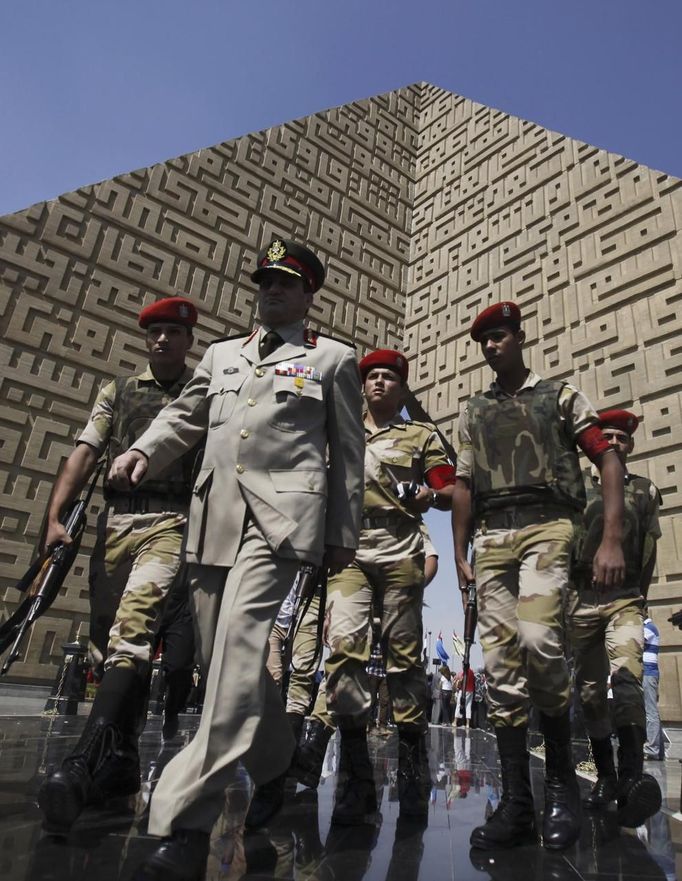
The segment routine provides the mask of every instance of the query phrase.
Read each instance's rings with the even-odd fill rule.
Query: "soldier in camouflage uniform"
[[[306,787],[316,788],[319,784],[328,743],[337,726],[327,707],[327,696],[326,679],[322,679],[309,720],[295,752],[289,774]],[[288,696],[287,711],[303,714],[300,721],[308,713],[313,692],[314,667],[311,672],[292,675]],[[300,631],[308,630],[302,645],[308,648],[307,655],[300,651],[296,652],[297,641],[294,642],[294,665],[302,671],[310,671],[317,634],[317,618],[306,614],[302,622]],[[419,524],[423,541],[425,562],[424,573],[424,588],[432,581],[438,571],[438,556],[425,523]],[[370,643],[374,638],[374,629],[371,625],[368,636]],[[382,660],[385,647],[379,639],[382,650]],[[380,632],[380,616],[377,623]],[[372,613],[373,621],[377,620]]]
[[[189,504],[193,455],[187,456],[135,493],[115,492],[105,483],[105,507],[97,522],[97,538],[90,565],[90,654],[93,667],[101,680],[86,728],[74,751],[40,788],[39,801],[47,828],[53,831],[67,831],[88,801],[103,800],[137,792],[140,785],[138,739],[144,724],[152,646],[167,593],[180,565],[180,548]],[[164,406],[177,397],[193,374],[184,361],[193,340],[192,329],[198,317],[194,305],[184,297],[167,297],[141,310],[138,322],[145,332],[150,365],[139,375],[112,380],[99,393],[89,420],[56,483],[49,505],[46,546],[68,539],[59,518],[65,507],[75,498],[92,473],[100,456],[105,455],[110,463],[139,437]]]
[[[507,301],[482,311],[470,331],[497,376],[489,390],[470,399],[459,420],[458,458],[453,517],[456,563],[462,589],[475,577],[466,555],[472,535],[479,606],[479,632],[486,665],[491,722],[495,729],[502,769],[503,796],[495,813],[471,834],[471,844],[481,848],[510,847],[535,836],[533,800],[529,780],[527,737],[529,702],[538,709],[546,748],[545,809],[543,823],[544,847],[563,850],[578,838],[580,826],[580,797],[571,753],[569,711],[569,675],[563,648],[563,608],[575,522],[586,501],[577,452],[577,445],[599,466],[604,489],[604,532],[592,563],[595,584],[611,589],[621,584],[624,568],[621,546],[623,468],[598,426],[598,415],[580,391],[565,382],[545,380],[525,368],[519,307]]]
[[[376,795],[367,744],[367,725],[371,702],[367,669],[370,652],[370,619],[372,608],[380,619],[388,686],[399,737],[399,794],[401,815],[427,816],[430,785],[426,760],[425,733],[426,680],[421,662],[424,573],[424,542],[421,530],[421,515],[431,507],[450,510],[455,473],[434,426],[405,420],[399,415],[409,366],[404,356],[393,350],[378,350],[360,361],[367,407],[364,420],[366,442],[364,499],[360,543],[355,562],[328,581],[328,642],[331,650],[325,665],[328,708],[341,733],[341,753],[333,823],[359,825],[376,811]]]
[[[643,772],[643,748],[646,737],[643,685],[643,602],[646,598],[656,559],[656,543],[661,534],[658,517],[660,494],[651,480],[625,471],[625,512],[622,547],[625,559],[625,580],[620,587],[608,591],[595,589],[592,579],[592,562],[599,543],[604,509],[600,476],[594,468],[586,481],[587,504],[575,548],[572,581],[568,599],[568,625],[575,661],[576,685],[579,690],[586,725],[598,774],[598,778],[585,802],[590,809],[604,809],[615,798],[618,802],[618,818],[621,825],[638,827],[661,807],[661,793],[657,780]],[[626,410],[609,410],[599,414],[602,431],[617,453],[624,467],[634,444],[633,435],[638,425],[638,417]],[[618,737],[618,777],[615,770],[611,740],[611,724],[607,701],[607,678],[610,672],[616,729]]]

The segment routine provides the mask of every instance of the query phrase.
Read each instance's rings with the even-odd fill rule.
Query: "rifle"
[[[462,673],[463,673],[459,707],[459,717],[461,721],[466,719],[465,701],[466,699],[466,688],[470,666],[470,655],[471,647],[474,642],[474,638],[477,621],[477,610],[476,587],[475,581],[470,581],[467,585],[467,600],[465,609],[464,630],[463,638],[464,644],[464,652],[462,660]]]
[[[317,668],[322,652],[322,636],[326,607],[327,573],[322,567],[317,567],[309,563],[303,563],[296,576],[293,587],[295,591],[294,602],[291,618],[284,638],[282,642],[282,668],[285,674],[291,665],[293,672],[309,673]],[[294,668],[292,658],[295,637],[309,608],[315,596],[319,596],[319,604],[315,653],[311,662],[304,671]]]
[[[17,609],[0,627],[0,654],[12,645],[0,672],[4,676],[19,657],[22,644],[29,628],[52,604],[78,552],[86,523],[86,512],[104,462],[102,461],[98,466],[85,495],[72,503],[65,517],[62,521],[66,531],[72,539],[72,543],[68,546],[61,542],[49,551],[40,555],[31,565],[16,587],[20,592],[25,593],[26,597]]]

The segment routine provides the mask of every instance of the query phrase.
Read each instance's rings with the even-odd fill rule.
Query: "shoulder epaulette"
[[[253,332],[249,331],[249,332],[240,333],[222,337],[209,342],[209,346],[227,341],[236,340],[251,336]]]
[[[436,427],[433,423],[425,421],[419,420],[408,419],[404,421],[408,424],[415,425],[426,429],[431,432],[436,432]]]
[[[351,341],[333,336],[319,331],[315,331],[309,328],[304,328],[304,342],[310,345],[315,346],[317,342],[317,338],[321,337],[335,341],[345,345],[355,350],[356,344]]]

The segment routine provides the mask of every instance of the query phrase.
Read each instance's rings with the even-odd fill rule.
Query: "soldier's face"
[[[503,326],[486,331],[482,336],[480,343],[483,354],[491,368],[497,373],[503,373],[516,366],[522,361],[522,346],[525,339],[525,333],[521,330],[515,332],[511,329]]]
[[[606,427],[601,430],[611,447],[615,449],[622,463],[625,464],[627,457],[632,451],[634,444],[633,438],[626,432],[616,428],[610,427]]]
[[[279,270],[271,270],[263,274],[259,282],[258,308],[261,321],[266,325],[273,328],[302,320],[308,311],[312,302],[312,293],[305,290],[304,282],[301,278]]]
[[[378,367],[368,371],[364,384],[364,394],[369,405],[380,404],[385,411],[392,410],[396,412],[400,409],[402,400],[403,388],[400,376],[390,368]]]
[[[173,323],[160,322],[150,324],[146,331],[146,344],[151,364],[155,366],[176,367],[180,368],[185,362],[186,355],[193,341],[193,337],[190,331],[185,326]]]

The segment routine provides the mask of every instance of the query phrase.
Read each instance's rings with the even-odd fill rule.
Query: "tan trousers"
[[[297,561],[275,556],[254,521],[248,521],[234,567],[230,568],[189,565],[190,594],[197,631],[197,652],[202,668],[208,670],[204,706],[200,724],[194,739],[165,768],[152,798],[149,825],[149,833],[163,836],[178,828],[211,830],[223,809],[226,787],[234,780],[237,763],[242,762],[257,785],[266,782],[288,769],[294,747],[294,740],[287,722],[280,693],[265,666],[269,636],[278,611],[290,588],[299,565]]]

